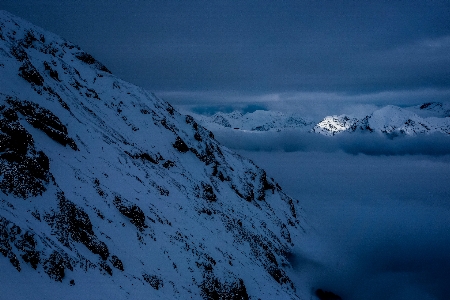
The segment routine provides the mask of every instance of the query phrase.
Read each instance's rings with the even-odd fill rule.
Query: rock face
[[[171,105],[152,94],[112,75],[105,66],[75,45],[4,11],[0,11],[0,251],[0,264],[3,271],[2,284],[12,298],[27,298],[41,292],[52,298],[68,291],[75,297],[81,292],[96,299],[100,292],[103,298],[156,298],[179,299],[193,298],[216,299],[297,299],[296,290],[289,276],[290,265],[287,258],[294,241],[302,239],[304,222],[298,202],[285,195],[276,183],[252,162],[221,146],[214,138],[212,133],[201,126],[192,117],[179,114]]]

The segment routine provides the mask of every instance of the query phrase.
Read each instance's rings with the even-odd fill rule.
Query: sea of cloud
[[[249,133],[229,130],[214,132],[219,141],[251,159],[279,183],[285,192],[300,201],[310,228],[305,238],[296,243],[296,248],[290,259],[294,267],[293,278],[299,289],[322,289],[331,291],[348,300],[403,299],[448,299],[450,292],[450,234],[450,142],[446,136],[436,135],[411,138],[403,137],[389,138],[373,135],[338,136],[333,138],[313,134],[289,132],[281,133]]]
[[[440,156],[450,154],[450,139],[447,135],[439,133],[427,135],[407,136],[395,135],[386,135],[374,133],[342,133],[332,137],[306,132],[299,130],[287,130],[279,132],[270,131],[266,132],[248,131],[234,130],[229,128],[225,128],[214,131],[215,138],[223,144],[230,148],[237,150],[260,151],[275,151],[294,152],[298,151],[309,152],[313,151],[324,152],[334,152],[341,151],[351,154],[384,155],[415,155],[419,154],[435,156]]]

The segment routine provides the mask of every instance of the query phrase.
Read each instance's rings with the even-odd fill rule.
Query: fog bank
[[[319,152],[247,151],[239,152],[265,169],[270,177],[274,177],[286,193],[300,200],[312,229],[305,240],[300,243],[291,260],[295,270],[295,283],[300,286],[306,283],[311,290],[319,288],[332,291],[347,300],[371,299],[448,299],[450,276],[450,221],[450,155],[431,156],[419,155],[385,156],[352,155],[338,151]],[[355,142],[352,149],[358,149]]]
[[[330,137],[298,130],[287,130],[279,132],[272,132],[244,131],[226,128],[213,131],[217,140],[226,146],[236,150],[259,151],[276,151],[293,152],[297,151],[308,152],[312,151],[321,152],[334,152],[341,151],[352,154],[381,155],[425,155],[440,156],[450,154],[450,137],[440,133],[436,133],[428,135],[404,136],[385,135],[376,133],[343,133]]]

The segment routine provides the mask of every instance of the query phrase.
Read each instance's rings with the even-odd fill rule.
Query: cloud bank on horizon
[[[279,132],[249,132],[227,129],[214,131],[215,138],[221,143],[230,148],[236,150],[274,152],[322,152],[326,153],[339,152],[343,152],[351,154],[363,154],[372,156],[413,155],[418,155],[441,156],[450,155],[450,144],[446,135],[440,133],[436,133],[427,135],[407,136],[399,136],[393,139],[384,135],[363,133],[345,133],[331,137],[306,132],[302,132],[295,130],[291,130]]]
[[[356,2],[334,1],[199,1],[94,1],[83,0],[75,1],[21,1],[3,0],[0,7],[73,41],[92,54],[120,77],[155,92],[175,104],[214,105],[236,105],[261,103],[268,108],[279,105],[289,109],[297,108],[299,102],[340,102],[388,101],[392,104],[411,103],[415,104],[426,101],[450,101],[450,2],[445,0],[429,1],[360,1]]]

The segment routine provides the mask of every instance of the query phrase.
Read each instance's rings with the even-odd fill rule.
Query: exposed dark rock
[[[140,153],[133,154],[129,153],[131,152],[125,151],[126,154],[135,159],[141,159],[145,161],[148,161],[154,164],[158,164],[158,158],[154,158],[149,154],[144,152]]]
[[[112,270],[110,266],[104,261],[103,261],[99,263],[100,270],[105,272],[111,276],[112,276]]]
[[[201,289],[201,295],[203,299],[208,300],[248,300],[249,298],[243,280],[239,278],[235,281],[231,283],[223,283],[217,278],[213,276],[208,276],[202,283],[200,287]]]
[[[267,175],[265,171],[263,169],[260,179],[261,182],[264,190],[269,190],[269,189],[273,191],[275,189],[274,185],[267,180]]]
[[[29,62],[28,61],[23,63],[21,67],[19,69],[19,75],[30,83],[40,86],[42,86],[44,82],[44,79],[37,69]]]
[[[196,129],[197,131],[198,127],[197,121],[196,123],[194,117],[190,116],[191,115],[186,115],[186,124],[192,124],[192,129],[193,127],[195,131]]]
[[[12,265],[20,272],[21,270],[20,263],[12,249],[12,246],[17,239],[20,238],[21,229],[13,223],[0,216],[0,252],[3,256],[7,257]]]
[[[290,278],[286,275],[285,271],[277,267],[273,266],[274,267],[269,267],[267,271],[279,284],[288,284],[293,288],[294,288],[293,283]]]
[[[58,193],[59,203],[59,212],[51,214],[47,214],[44,219],[53,227],[59,241],[68,248],[70,245],[69,237],[73,239],[75,242],[79,242],[85,245],[92,253],[97,254],[104,260],[108,259],[109,253],[107,245],[98,239],[93,230],[93,226],[87,213],[73,203],[66,199],[62,193]]]
[[[95,178],[94,183],[94,187],[96,190],[99,196],[104,197],[106,197],[106,193],[104,192],[100,186],[100,182],[98,178]],[[104,219],[104,217],[102,213],[98,210],[99,211],[96,211],[98,216]]]
[[[11,53],[18,61],[22,62],[27,61],[29,60],[28,55],[23,48],[19,45],[15,45],[11,47]]]
[[[175,109],[168,103],[167,104],[166,110],[170,115],[174,115],[174,113]]]
[[[8,257],[12,265],[20,272],[21,270],[20,264],[19,260],[18,260],[16,255],[12,252],[9,252],[8,255]]]
[[[29,148],[34,148],[34,143],[32,137],[28,132],[19,122],[15,121],[9,121],[6,119],[0,119],[0,130],[4,133],[0,136],[1,142],[2,142],[0,146],[2,151],[6,151],[10,150],[10,152],[15,154],[19,156],[24,155],[28,152]],[[18,161],[17,159],[13,161]]]
[[[288,200],[288,205],[289,203],[291,213],[294,218],[297,218],[297,215],[294,203],[292,198],[289,197]]]
[[[34,235],[28,232],[25,232],[21,239],[17,240],[16,245],[17,249],[21,250],[23,253],[21,256],[24,261],[28,263],[30,263],[33,268],[35,270],[40,262],[40,254],[38,250],[37,252],[35,248],[36,246],[36,240],[34,239]]]
[[[49,72],[50,77],[59,82],[60,82],[59,76],[58,72],[51,67],[49,63],[45,61],[44,64],[44,66],[45,70]]]
[[[244,197],[245,200],[249,202],[253,201],[255,197],[254,196],[254,192],[252,187],[248,187],[247,190],[247,192],[245,196]]]
[[[146,228],[145,219],[145,215],[141,208],[134,204],[128,202],[128,201],[121,198],[115,195],[114,204],[121,214],[125,216],[131,220],[129,221],[139,229],[142,230]]]
[[[205,150],[199,151],[194,148],[190,148],[189,150],[193,153],[203,162],[207,165],[214,163],[217,163],[217,157],[216,159],[215,153],[219,153],[219,151],[217,147],[216,149],[212,143],[206,143],[204,149]]]
[[[163,163],[163,167],[167,169],[171,169],[170,168],[175,166],[175,163],[173,161],[169,160],[168,160]]]
[[[149,275],[144,273],[143,275],[142,275],[145,281],[151,285],[154,289],[158,290],[158,289],[163,287],[163,280],[157,276],[155,275]]]
[[[26,116],[26,120],[34,127],[43,131],[51,138],[57,142],[64,146],[68,145],[75,150],[79,150],[74,140],[68,136],[68,132],[66,126],[64,126],[57,116],[47,109],[46,109],[35,103],[28,101],[22,101],[10,99],[7,102],[13,106],[17,110],[21,113]]]
[[[114,267],[122,271],[124,271],[123,263],[122,262],[116,255],[112,255],[111,258],[111,262],[113,266]]]
[[[315,292],[315,295],[321,300],[341,300],[342,298],[334,293],[329,291],[325,291],[321,289],[317,289]]]
[[[25,35],[25,37],[21,42],[22,46],[28,48],[32,45],[34,41],[37,41],[37,39],[34,32],[30,30],[28,30]]]
[[[60,95],[56,92],[49,86],[44,86],[43,89],[52,97],[57,99],[57,100],[63,108],[69,111],[70,111],[70,108],[66,102],[62,99]]]
[[[61,254],[55,251],[49,256],[49,258],[45,260],[43,265],[44,269],[44,270],[48,275],[48,276],[56,281],[60,281],[61,282],[65,275],[65,263],[64,259],[61,255]]]
[[[207,208],[203,208],[199,211],[200,215],[202,213],[208,214],[206,215],[211,216],[213,213],[214,212]]]
[[[201,136],[197,131],[194,135],[194,139],[200,142],[202,141],[202,137]]]
[[[204,182],[202,182],[202,190],[203,190],[202,194],[202,198],[209,201],[216,201],[217,199],[216,195],[215,195],[213,187],[211,185]]]
[[[427,102],[429,103],[425,103],[420,106],[420,109],[425,109],[432,105],[434,103],[431,102]]]
[[[17,114],[10,108],[6,109],[0,109],[0,174],[3,175],[0,181],[0,189],[7,194],[12,194],[19,197],[26,198],[30,196],[37,196],[46,190],[45,185],[50,181],[49,165],[49,161],[46,155],[41,151],[37,152],[34,147],[34,143],[31,134],[17,121]]]
[[[273,192],[274,194],[275,186],[267,180],[267,176],[265,171],[263,170],[262,169],[261,174],[259,180],[259,187],[257,191],[257,200],[263,201],[264,199],[265,201],[265,191],[268,190],[272,190],[272,194]]]
[[[85,95],[90,98],[94,98],[100,100],[100,99],[97,92],[93,89],[89,88],[86,88]]]
[[[109,73],[111,73],[103,64],[98,61],[91,55],[85,52],[79,52],[79,53],[75,55],[75,57],[87,64],[92,65],[98,69],[99,70]]]
[[[285,224],[282,224],[281,229],[281,235],[288,243],[292,243],[292,242],[291,238],[290,233]]]
[[[175,144],[174,142],[173,147],[179,151],[179,152],[184,153],[190,150],[189,149],[189,148],[183,140],[178,136],[176,139]]]
[[[5,119],[11,122],[14,122],[18,120],[18,116],[14,109],[10,108],[6,108],[3,112],[2,110],[2,114]]]

